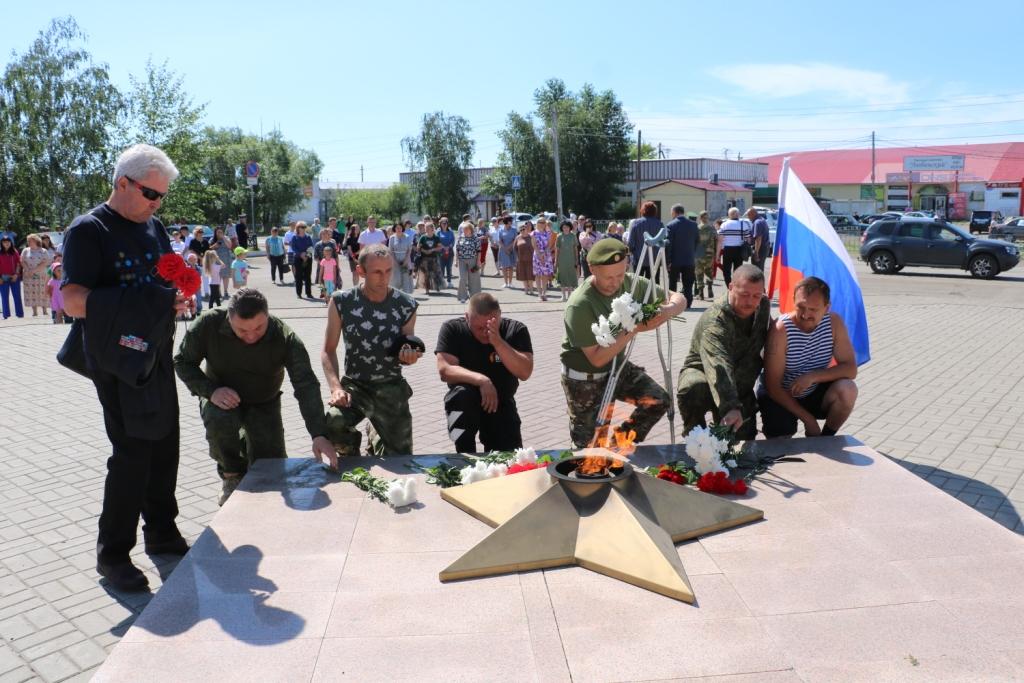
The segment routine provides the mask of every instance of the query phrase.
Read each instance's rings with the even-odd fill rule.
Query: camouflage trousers
[[[710,411],[716,424],[723,417],[715,404],[706,376],[700,370],[689,368],[680,372],[677,387],[677,403],[683,423],[683,437],[696,426],[707,426],[706,414]],[[741,412],[744,422],[736,434],[742,439],[747,440],[756,438],[757,428],[756,423],[757,401],[752,388],[749,392],[740,394]]]
[[[643,441],[654,426],[665,414],[669,407],[670,396],[657,382],[645,373],[643,368],[626,361],[619,376],[614,395],[615,400],[627,402],[635,406],[632,413],[619,428],[623,431],[635,430],[637,443]],[[562,386],[566,396],[570,423],[570,436],[575,448],[585,448],[594,440],[600,406],[608,380],[608,376],[593,380],[575,380],[562,375]]]
[[[244,474],[254,460],[264,458],[282,458],[286,456],[280,397],[262,404],[243,404],[229,411],[218,407],[206,399],[200,399],[200,410],[209,446],[210,457],[217,461],[218,474]]]
[[[701,298],[705,298],[705,287],[707,291],[707,298],[713,299],[712,282],[713,284],[712,271],[712,259],[708,257],[697,259],[695,270],[695,294]]]
[[[364,383],[344,376],[340,382],[351,398],[349,406],[342,408],[331,406],[326,415],[328,436],[340,455],[359,455],[362,437],[357,427],[364,419],[368,420],[368,453],[373,455],[408,454],[413,453],[412,422],[409,405],[412,389],[404,378]]]

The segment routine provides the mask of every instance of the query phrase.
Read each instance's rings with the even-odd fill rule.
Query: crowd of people
[[[62,276],[61,249],[53,244],[51,237],[47,234],[29,234],[25,240],[25,246],[19,250],[16,246],[16,236],[11,232],[0,233],[0,296],[3,319],[9,319],[12,313],[18,318],[24,318],[26,309],[31,309],[33,317],[50,316],[55,324],[63,324],[65,320],[63,300],[59,284]]]
[[[97,571],[119,589],[140,590],[149,582],[130,559],[142,515],[146,553],[184,555],[189,547],[177,528],[176,477],[181,433],[177,380],[198,398],[198,413],[221,481],[221,505],[230,497],[254,459],[286,457],[281,401],[284,378],[288,375],[316,458],[336,469],[339,457],[361,455],[366,433],[368,454],[414,454],[410,386],[402,373],[429,350],[416,333],[418,301],[411,295],[412,282],[436,292],[458,273],[465,312],[443,324],[433,351],[439,380],[448,386],[443,401],[449,436],[458,451],[509,450],[523,445],[515,394],[534,372],[534,350],[527,325],[503,316],[497,298],[479,289],[488,251],[507,286],[509,270],[543,297],[556,284],[567,298],[560,361],[572,443],[583,448],[594,439],[601,400],[615,362],[619,367],[614,398],[636,406],[620,428],[643,440],[668,409],[669,393],[624,355],[634,337],[663,326],[690,304],[689,297],[646,275],[627,244],[660,227],[650,212],[624,236],[616,224],[600,237],[587,217],[562,222],[556,234],[545,217],[516,229],[510,216],[486,222],[461,221],[456,234],[445,215],[379,229],[372,215],[364,228],[330,219],[326,228],[298,222],[283,235],[272,230],[266,248],[274,282],[289,263],[298,296],[309,295],[312,272],[323,286],[328,306],[320,357],[329,396],[325,404],[304,343],[270,308],[265,294],[249,285],[245,247],[228,244],[219,232],[201,254],[190,244],[180,250],[188,264],[207,273],[213,306],[191,323],[175,349],[173,319],[194,306],[181,292],[160,282],[153,263],[163,254],[176,252],[166,229],[154,216],[178,173],[172,161],[158,148],[135,144],[118,157],[109,200],[74,221],[66,233],[59,286],[65,310],[76,319],[57,360],[93,381],[111,445],[97,545]],[[842,318],[829,310],[829,285],[813,277],[796,285],[796,311],[772,321],[761,268],[745,262],[732,271],[725,296],[706,309],[698,321],[675,392],[686,432],[711,417],[748,439],[756,435],[758,411],[766,437],[790,436],[801,422],[807,435],[834,434],[845,423],[856,399],[856,362]],[[651,319],[599,341],[594,325],[623,293],[636,291],[639,298],[653,288],[660,305]],[[701,237],[681,221],[683,207],[674,207],[666,249],[682,236],[692,242],[685,255],[694,256]],[[342,283],[341,254],[351,262],[352,287]],[[8,240],[0,239],[0,259],[15,260]],[[220,249],[230,249],[230,275],[226,280]]]

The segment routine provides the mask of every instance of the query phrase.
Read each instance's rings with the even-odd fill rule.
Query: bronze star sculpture
[[[442,498],[497,529],[439,574],[444,581],[547,568],[574,564],[691,604],[696,600],[674,543],[762,519],[763,511],[653,477],[636,474],[629,463],[616,458],[619,466],[594,479],[576,475],[575,467],[583,458],[572,458],[543,468],[441,490]]]

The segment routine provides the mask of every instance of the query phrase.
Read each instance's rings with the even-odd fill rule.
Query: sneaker
[[[148,578],[128,560],[122,562],[108,563],[98,559],[96,569],[98,573],[117,589],[125,591],[142,591],[148,587]]]
[[[222,492],[219,498],[218,503],[219,506],[223,506],[237,488],[242,478],[242,475],[224,475],[222,481]]]

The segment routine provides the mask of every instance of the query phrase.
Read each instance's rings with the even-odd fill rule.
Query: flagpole
[[[783,221],[785,214],[785,204],[786,188],[789,172],[790,157],[784,157],[782,168],[780,175],[778,197],[779,217],[772,261],[772,267],[767,296],[770,300],[774,294],[777,276],[781,262],[779,246],[783,232]]]

